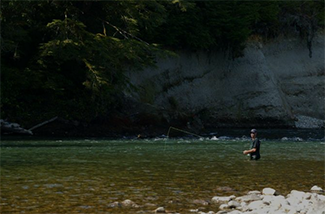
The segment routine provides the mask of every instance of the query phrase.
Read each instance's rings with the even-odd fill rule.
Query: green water
[[[206,205],[198,204],[196,200],[210,201],[212,197],[217,196],[242,195],[251,190],[261,190],[266,187],[272,187],[286,196],[292,189],[307,191],[314,185],[325,188],[325,146],[324,142],[263,141],[261,149],[262,158],[258,161],[250,161],[242,153],[243,149],[248,149],[250,142],[245,140],[176,140],[155,139],[151,140],[90,140],[6,141],[1,141],[1,213],[150,213],[161,205],[171,212],[189,213],[189,209],[196,209],[203,206],[205,211],[218,211],[216,205]],[[138,204],[139,208],[114,207],[113,202],[121,202],[127,198]]]

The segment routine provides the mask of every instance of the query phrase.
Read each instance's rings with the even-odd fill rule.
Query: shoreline
[[[195,134],[193,135],[189,135],[185,133],[174,130],[168,133],[169,127],[154,127],[133,128],[123,129],[103,126],[87,127],[67,127],[67,128],[56,126],[50,127],[43,127],[40,129],[35,131],[32,135],[14,134],[9,134],[1,133],[1,139],[39,139],[62,138],[74,139],[87,138],[106,138],[118,140],[121,139],[143,139],[166,138],[166,137],[175,138],[196,139],[195,135],[205,138],[232,139],[245,138],[249,138],[249,134],[250,128],[238,128],[234,127],[218,129],[220,128],[210,128],[202,130],[194,130],[183,127],[179,129]],[[291,140],[295,141],[310,140],[319,140],[324,141],[325,137],[325,129],[322,128],[318,129],[296,128],[260,128],[256,127],[259,132],[259,137],[268,140]]]
[[[56,117],[38,124],[27,122],[21,125],[16,123],[6,121],[1,119],[1,136],[18,136],[61,137],[107,137],[115,139],[134,137],[141,136],[144,138],[152,138],[169,135],[169,137],[183,137],[188,136],[186,132],[192,133],[196,136],[207,137],[219,136],[232,137],[241,137],[249,134],[250,129],[255,128],[262,131],[261,135],[268,139],[275,136],[280,139],[283,137],[299,137],[313,133],[312,135],[318,136],[317,139],[322,139],[325,135],[325,126],[321,125],[315,126],[313,119],[306,117],[301,117],[305,119],[299,120],[301,124],[283,124],[275,120],[260,118],[254,121],[246,120],[233,120],[217,121],[215,120],[206,122],[188,118],[178,118],[174,120],[168,121],[161,119],[154,119],[148,115],[135,120],[125,117],[119,117],[115,116],[111,118],[102,119],[89,122],[72,120],[67,120],[60,117]],[[301,136],[295,136],[295,133],[301,133]],[[170,132],[170,128],[173,128]],[[181,130],[185,132],[177,131]]]

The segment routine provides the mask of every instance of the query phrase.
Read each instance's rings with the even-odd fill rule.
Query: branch
[[[128,39],[127,35],[139,41],[144,43],[149,46],[149,43],[146,42],[139,38],[124,30],[119,28],[114,25],[110,24],[108,21],[102,20],[100,17],[99,19],[112,27],[116,30],[123,36],[127,39]]]

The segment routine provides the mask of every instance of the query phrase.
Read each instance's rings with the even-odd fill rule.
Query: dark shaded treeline
[[[285,34],[298,34],[305,42],[312,58],[312,42],[315,32],[324,28],[325,1],[164,1],[49,1],[5,1],[1,3],[1,118],[17,122],[27,127],[56,116],[69,120],[76,120],[88,123],[104,118],[110,118],[120,114],[124,106],[123,92],[133,87],[123,73],[127,70],[138,72],[147,66],[155,66],[155,58],[170,55],[176,50],[184,49],[191,50],[226,50],[232,59],[242,56],[245,43],[251,35],[259,36],[267,40]]]

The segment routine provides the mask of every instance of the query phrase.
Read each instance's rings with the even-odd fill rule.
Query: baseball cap
[[[257,133],[257,130],[255,129],[251,129],[250,133]]]

